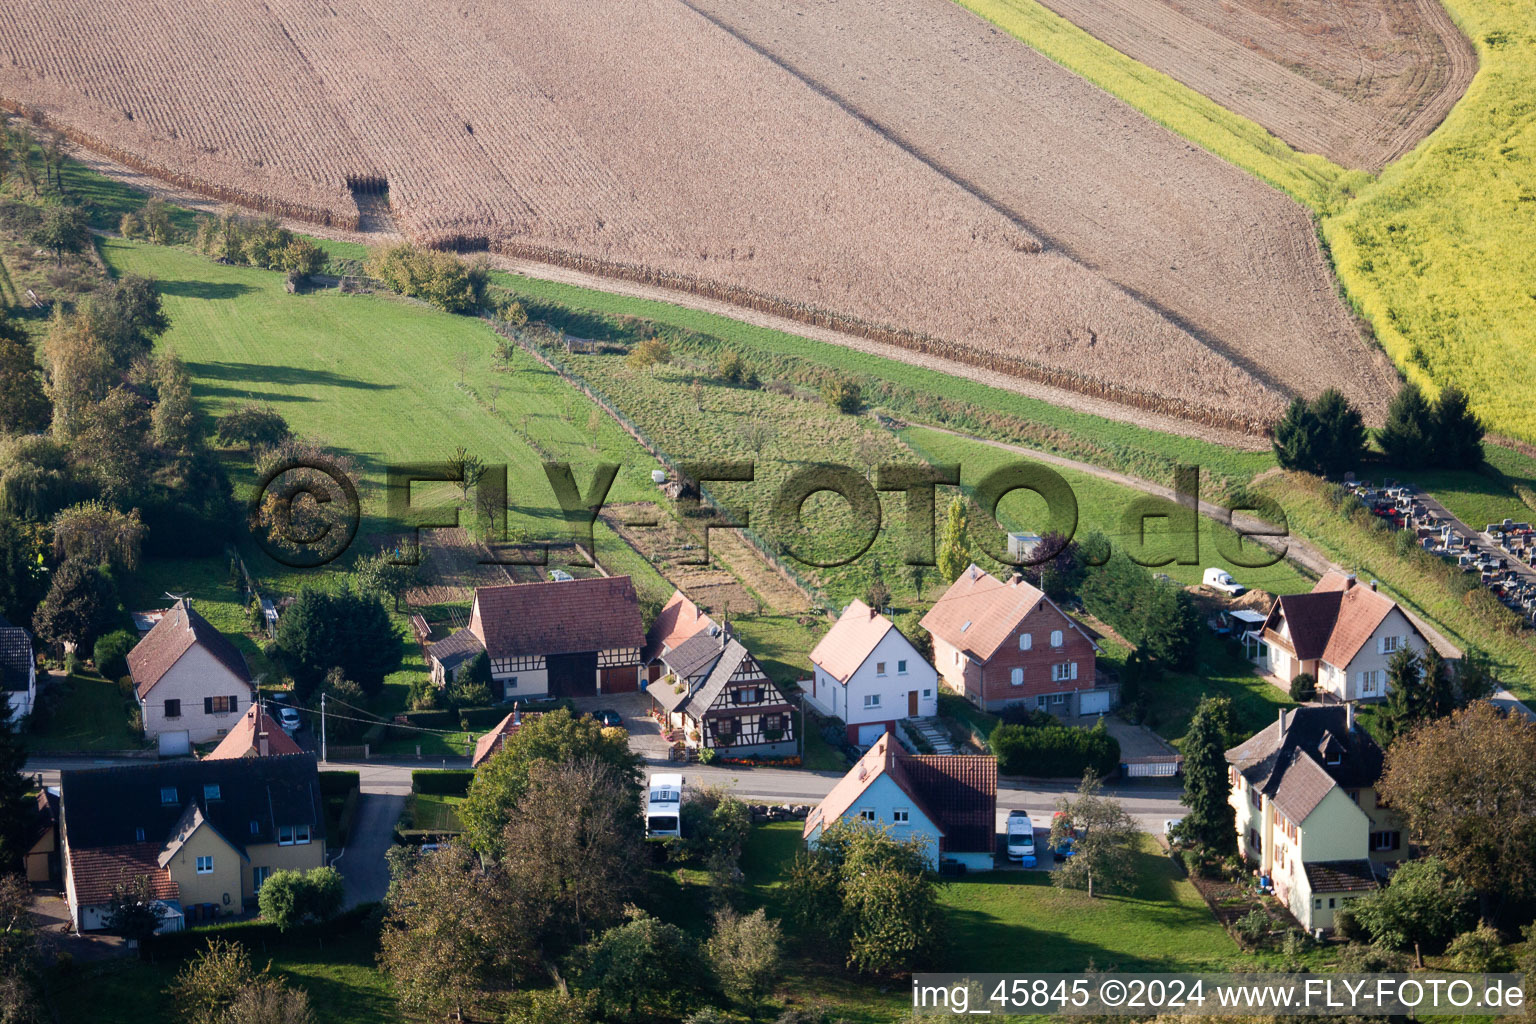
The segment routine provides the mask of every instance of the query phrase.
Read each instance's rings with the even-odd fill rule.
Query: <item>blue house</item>
[[[921,837],[926,840],[930,864],[936,871],[942,862],[963,865],[969,871],[992,870],[997,850],[996,817],[997,770],[994,757],[973,755],[909,755],[886,732],[807,817],[802,838],[814,849],[825,827],[838,820],[889,828],[896,838]]]

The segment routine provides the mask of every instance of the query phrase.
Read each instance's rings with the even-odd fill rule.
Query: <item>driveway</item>
[[[1155,733],[1143,726],[1130,723],[1114,715],[1106,715],[1105,720],[1106,731],[1116,739],[1120,746],[1122,757],[1127,758],[1154,757],[1177,754],[1177,750]],[[1093,722],[1086,722],[1091,726]]]
[[[623,718],[623,724],[630,734],[630,750],[648,761],[666,761],[669,745],[661,734],[658,723],[647,714],[654,703],[645,691],[633,693],[615,694],[602,694],[589,697],[575,698],[571,701],[579,712],[592,712],[604,709],[616,710]]]
[[[400,793],[360,792],[352,830],[347,847],[330,862],[343,876],[346,907],[384,899],[390,879],[385,854],[393,842],[394,829],[404,808],[406,797]]]

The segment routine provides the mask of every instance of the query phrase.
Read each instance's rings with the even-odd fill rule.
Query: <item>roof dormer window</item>
[[[162,805],[173,805],[178,803],[178,795],[176,787],[162,787],[160,790],[160,801]]]

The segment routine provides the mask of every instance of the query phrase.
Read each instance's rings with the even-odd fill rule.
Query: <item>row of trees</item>
[[[1390,404],[1385,425],[1374,433],[1377,443],[1389,462],[1397,466],[1463,468],[1473,468],[1481,464],[1485,427],[1470,409],[1467,395],[1454,385],[1444,388],[1433,402],[1427,398],[1417,384],[1408,381]],[[1337,477],[1358,468],[1368,455],[1370,434],[1359,411],[1336,389],[1327,389],[1311,401],[1297,397],[1273,431],[1273,449],[1281,467],[1329,477]]]
[[[200,216],[197,220],[193,241],[196,248],[206,256],[223,262],[285,272],[291,280],[301,281],[324,270],[329,260],[325,251],[309,240],[295,235],[272,217],[248,218],[228,207],[214,217]],[[157,217],[147,208],[140,215],[145,233],[157,230],[174,242],[175,231],[168,218]],[[125,236],[138,226],[125,218],[122,226]]]
[[[479,262],[467,262],[453,253],[419,249],[406,242],[397,245],[377,248],[371,252],[367,262],[367,272],[397,293],[420,299],[450,313],[473,314],[486,306],[489,275],[486,266]]]

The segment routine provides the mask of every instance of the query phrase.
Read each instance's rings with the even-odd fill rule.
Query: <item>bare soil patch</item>
[[[1297,149],[1319,153],[1344,166],[1376,171],[1405,153],[1437,127],[1464,92],[1476,70],[1475,53],[1437,0],[1040,0],[1046,6],[1136,60],[1160,70],[1233,111],[1255,121]]]
[[[129,166],[222,199],[348,229],[393,224],[417,242],[475,247],[712,297],[962,364],[1209,426],[1252,432],[1276,416],[1291,390],[1314,390],[1322,372],[1373,413],[1387,397],[1370,357],[1337,300],[1303,211],[944,0],[810,6],[806,19],[847,18],[850,79],[871,78],[864,113],[838,92],[832,52],[806,53],[804,69],[675,0],[551,5],[467,2],[451,13],[401,0],[338,0],[320,7],[289,0],[196,0],[167,27],[148,0],[105,7],[85,0],[20,9],[0,24],[0,95]],[[387,187],[389,215],[361,215],[353,192]]]
[[[734,530],[710,530],[708,564],[696,565],[688,563],[704,558],[703,539],[653,502],[606,505],[600,517],[627,543],[650,562],[670,582],[712,615],[769,614],[797,614],[809,608],[808,597],[758,555]],[[649,526],[635,525],[644,522],[655,522]]]

